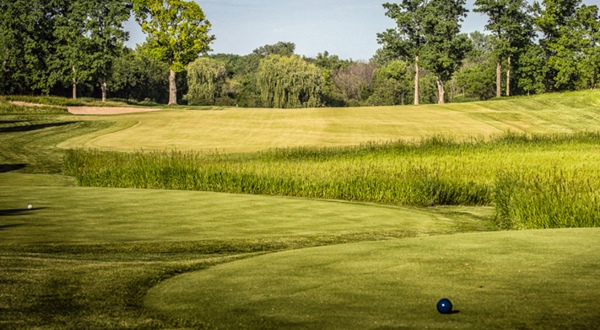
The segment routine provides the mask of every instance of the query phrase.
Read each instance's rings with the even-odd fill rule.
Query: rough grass
[[[529,329],[593,329],[600,323],[596,289],[600,284],[600,263],[598,258],[600,230],[595,229],[524,231],[458,235],[351,244],[276,253],[217,266],[204,271],[185,274],[166,281],[151,289],[145,300],[146,306],[171,317],[197,322],[211,328],[262,329]],[[436,310],[436,302],[443,297],[451,298],[458,313],[442,316]]]
[[[418,144],[400,142],[377,145],[371,144],[360,147],[282,149],[250,155],[209,155],[192,152],[149,152],[124,153],[87,150],[70,150],[65,158],[66,173],[75,177],[81,186],[193,190],[318,198],[417,206],[448,205],[483,205],[496,207],[496,220],[499,226],[506,229],[584,227],[600,227],[600,218],[597,203],[600,186],[600,171],[596,165],[600,160],[600,133],[579,133],[571,135],[524,135],[512,134],[488,140],[457,141],[439,138],[427,139]]]
[[[0,97],[0,115],[41,115],[54,114],[52,115],[61,114],[65,115],[68,114],[68,110],[64,107],[48,106],[29,106],[17,105],[3,101]]]

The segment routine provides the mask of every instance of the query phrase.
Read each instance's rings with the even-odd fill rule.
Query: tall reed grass
[[[531,136],[510,134],[490,140],[478,139],[463,141],[440,137],[429,138],[415,143],[395,142],[340,148],[309,148],[279,149],[251,154],[205,154],[189,151],[175,151],[122,153],[93,150],[69,150],[66,156],[65,173],[76,177],[81,186],[194,190],[305,197],[419,206],[450,205],[495,205],[497,211],[496,220],[500,228],[543,228],[573,226],[577,223],[587,226],[597,226],[598,220],[579,220],[579,214],[594,209],[600,173],[597,165],[600,160],[600,133],[581,133],[572,135]],[[558,217],[556,224],[547,222]],[[567,220],[570,211],[573,219]]]
[[[580,177],[575,173],[568,173],[561,170],[551,171],[543,171],[532,173],[504,173],[498,177],[495,189],[495,204],[496,208],[495,221],[501,229],[530,229],[551,228],[600,227],[600,185],[597,178]]]

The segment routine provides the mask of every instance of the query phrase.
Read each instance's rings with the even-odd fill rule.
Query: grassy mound
[[[252,329],[405,329],[441,329],[524,328],[528,329],[593,328],[600,322],[596,288],[600,286],[600,263],[598,259],[600,229],[578,229],[467,234],[332,246],[278,253],[225,264],[203,271],[181,275],[162,283],[150,291],[145,300],[147,306],[172,317],[221,328]],[[440,316],[434,306],[441,297],[450,297],[459,313]]]

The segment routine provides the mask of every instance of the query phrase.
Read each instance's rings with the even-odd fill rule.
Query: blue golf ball
[[[444,299],[439,300],[437,304],[437,309],[439,313],[444,314],[448,314],[452,312],[452,308],[453,308],[452,302],[448,299],[446,298],[442,298]]]

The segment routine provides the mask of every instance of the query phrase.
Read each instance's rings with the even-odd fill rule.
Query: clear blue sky
[[[394,22],[386,16],[382,4],[386,2],[395,2],[386,0],[196,0],[212,25],[211,34],[215,35],[216,39],[211,46],[213,53],[227,53],[243,55],[249,54],[255,49],[266,44],[272,44],[282,41],[296,43],[296,54],[312,57],[325,51],[339,56],[343,59],[366,60],[370,59],[378,48],[376,34],[394,26]],[[471,32],[477,30],[484,32],[484,26],[487,20],[486,15],[470,12],[463,25],[463,32]],[[145,37],[135,22],[131,21],[125,26],[131,32],[131,38],[128,44],[131,47],[144,41]],[[583,0],[587,4],[600,4],[600,0]],[[471,10],[474,0],[467,0],[467,7]]]

